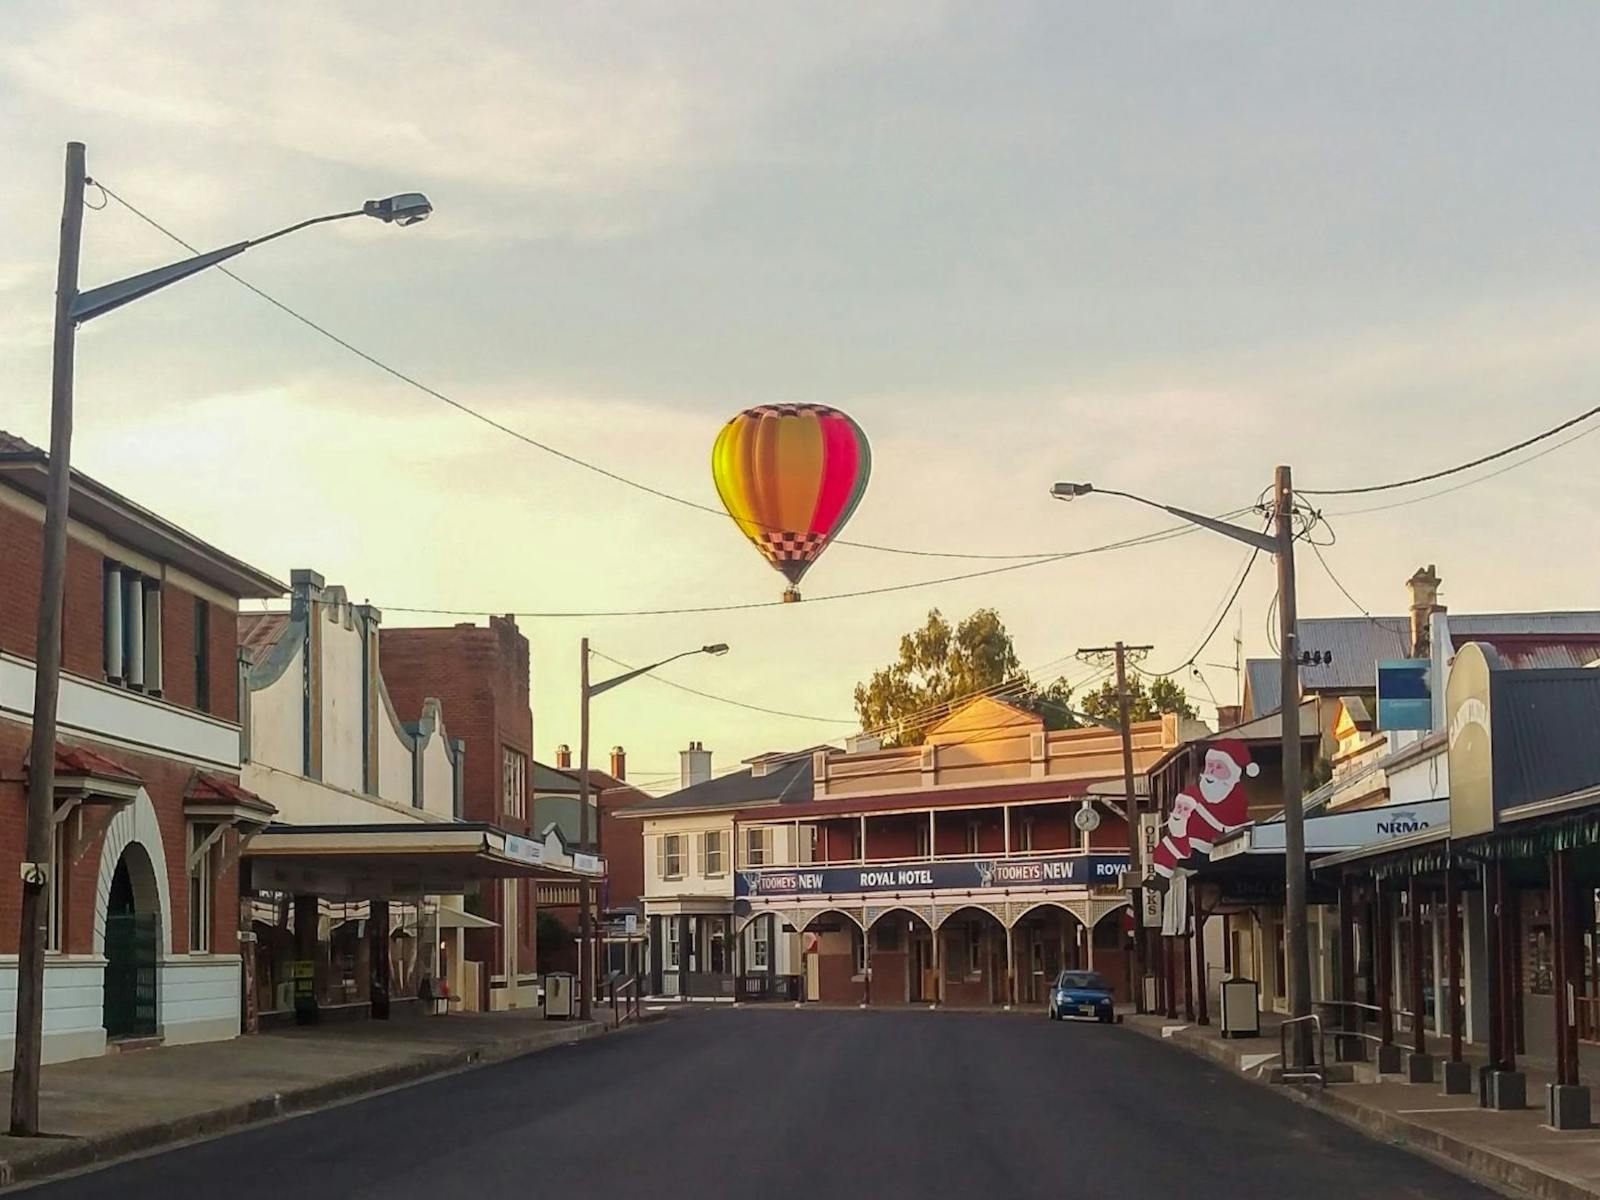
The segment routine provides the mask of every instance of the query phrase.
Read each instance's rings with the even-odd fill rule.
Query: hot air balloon
[[[870,445],[861,429],[851,417],[826,405],[805,403],[755,406],[735,416],[723,427],[713,447],[712,472],[723,506],[756,548],[791,584],[782,597],[787,602],[800,600],[799,581],[852,515],[868,484],[871,466]]]

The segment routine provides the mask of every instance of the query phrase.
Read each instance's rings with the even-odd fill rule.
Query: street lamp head
[[[1088,494],[1094,491],[1094,485],[1090,483],[1070,482],[1056,482],[1051,489],[1052,496],[1059,500],[1068,501]]]
[[[724,643],[707,645],[702,647],[702,653],[718,656],[726,654],[730,647]]]
[[[405,193],[378,200],[368,200],[363,207],[363,212],[387,223],[393,223],[403,226],[423,221],[432,213],[433,207],[424,194],[418,193]]]

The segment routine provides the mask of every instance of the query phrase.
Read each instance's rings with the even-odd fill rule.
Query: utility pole
[[[35,674],[19,937],[15,1039],[10,1134],[31,1137],[39,1133],[39,1093],[48,909],[46,898],[53,831],[54,777],[70,476],[75,328],[70,308],[77,297],[86,170],[85,145],[71,141],[66,148],[64,201],[60,229],[52,372],[51,425],[35,660]]]
[[[1119,641],[1112,646],[1083,648],[1078,651],[1078,658],[1090,661],[1103,661],[1108,655],[1114,658],[1117,690],[1129,859],[1129,868],[1137,881],[1139,875],[1140,838],[1139,819],[1140,808],[1134,778],[1132,736],[1126,667],[1129,654],[1139,660],[1154,647],[1146,645],[1130,647]],[[1133,922],[1134,951],[1128,966],[1130,995],[1139,1014],[1145,1011],[1142,982],[1144,971],[1143,889],[1135,885],[1131,892],[1131,907]]]
[[[582,853],[591,853],[591,824],[589,807],[590,697],[589,639],[585,636],[581,641],[580,684],[581,688],[579,792],[580,804],[579,848]],[[579,967],[579,1016],[586,1021],[591,1017],[593,972],[592,949],[593,932],[591,912],[592,884],[586,876],[581,883]]]
[[[1280,705],[1286,885],[1285,952],[1289,967],[1288,996],[1291,1018],[1306,1018],[1311,1012],[1306,901],[1306,867],[1301,779],[1299,648],[1297,640],[1297,616],[1291,467],[1280,464],[1275,472],[1274,505],[1280,637]],[[1310,1024],[1301,1021],[1292,1040],[1296,1066],[1307,1066],[1310,1046]]]

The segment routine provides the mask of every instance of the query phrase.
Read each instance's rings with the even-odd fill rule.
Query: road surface
[[[1489,1197],[1494,1194],[1182,1052],[1120,1028],[985,1014],[718,1009],[692,1011],[640,1028],[112,1166],[39,1187],[40,1200],[146,1200],[199,1197],[227,1200],[445,1200],[456,1197],[570,1200],[902,1200],[1185,1198],[1328,1200]]]

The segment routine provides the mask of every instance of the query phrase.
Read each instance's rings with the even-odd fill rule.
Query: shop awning
[[[330,897],[375,898],[462,893],[476,881],[512,878],[554,880],[597,879],[604,876],[604,860],[568,853],[559,838],[536,841],[482,823],[450,822],[367,825],[270,825],[253,838],[242,854],[250,869],[249,886],[256,891],[281,891]]]

